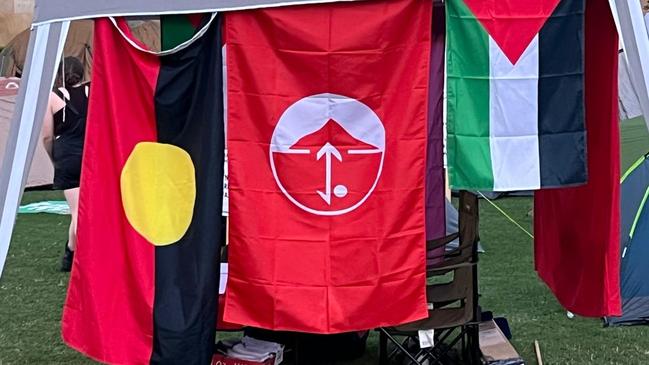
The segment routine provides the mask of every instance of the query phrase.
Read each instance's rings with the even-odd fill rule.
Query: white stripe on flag
[[[540,187],[540,175],[538,129],[538,94],[539,44],[537,35],[514,66],[493,39],[489,37],[490,79],[490,145],[493,175],[494,179],[494,191],[503,191],[537,189]]]

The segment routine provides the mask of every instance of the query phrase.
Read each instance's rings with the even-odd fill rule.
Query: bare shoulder
[[[65,101],[55,93],[51,91],[49,98],[49,104],[50,108],[52,111],[52,113],[54,113],[61,109],[65,107]]]

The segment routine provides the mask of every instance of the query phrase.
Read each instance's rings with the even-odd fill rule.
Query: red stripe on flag
[[[521,56],[555,10],[561,0],[536,0],[532,1],[510,0],[463,0],[468,7],[509,59],[512,64],[516,64]]]
[[[127,43],[107,19],[100,19],[95,22],[93,62],[93,81],[91,85],[79,204],[78,244],[62,321],[62,335],[67,344],[92,358],[106,363],[137,364],[148,363],[152,352],[154,281],[154,247],[138,234],[127,221],[122,204],[120,189],[120,173],[127,159],[137,142],[157,140],[153,99],[159,64],[155,57],[136,55],[137,51]]]
[[[205,16],[205,14],[187,14],[186,16],[191,25],[196,29],[198,29],[202,21]]]

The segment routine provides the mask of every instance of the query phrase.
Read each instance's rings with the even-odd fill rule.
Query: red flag
[[[422,0],[398,0],[318,5],[232,13],[226,18],[228,107],[228,136],[230,211],[230,268],[224,320],[269,329],[330,333],[372,328],[417,320],[426,316],[425,268],[424,184],[431,19],[431,2]]]
[[[535,265],[539,275],[547,284],[565,308],[582,316],[598,317],[621,314],[619,277],[620,254],[619,250],[620,208],[619,187],[620,172],[617,80],[618,38],[608,4],[604,1],[586,1],[586,54],[585,67],[587,146],[589,183],[581,187],[539,191],[535,192]]]

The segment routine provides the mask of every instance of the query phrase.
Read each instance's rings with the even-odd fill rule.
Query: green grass
[[[534,360],[533,340],[539,340],[545,364],[649,364],[649,327],[642,326],[619,328],[603,328],[601,320],[580,318],[568,319],[565,311],[535,274],[533,264],[532,240],[509,223],[493,208],[481,200],[481,237],[485,245],[486,254],[481,255],[480,272],[481,304],[485,310],[493,310],[496,315],[502,315],[508,318],[514,337],[513,343],[523,357],[533,364]],[[531,228],[531,219],[525,215],[531,207],[531,200],[527,198],[508,198],[495,202],[526,227]]]
[[[537,277],[533,269],[532,240],[510,223],[492,207],[481,200],[481,237],[487,253],[481,255],[480,272],[481,304],[485,310],[491,310],[498,316],[507,316],[514,335],[514,345],[529,363],[534,363],[533,340],[539,340],[545,364],[649,364],[649,327],[603,328],[599,319],[567,319],[565,312]],[[4,274],[0,282],[0,364],[81,364],[92,363],[68,348],[61,342],[59,321],[69,275],[58,272],[59,261],[66,235],[68,218],[64,216],[38,214],[34,215],[21,215],[18,219]],[[530,229],[531,219],[526,215],[532,203],[530,198],[508,198],[495,201],[524,226]],[[374,334],[369,342],[367,355],[353,364],[376,364],[377,342]],[[26,193],[23,202],[61,198],[60,193]]]
[[[642,117],[632,119],[621,122],[621,136],[622,174],[641,156],[649,152],[649,132],[647,131],[647,127]]]
[[[17,222],[5,269],[0,280],[0,364],[84,364],[82,357],[65,346],[59,338],[61,310],[65,296],[69,275],[58,271],[62,252],[67,236],[69,217],[47,214],[19,215]],[[63,199],[62,194],[54,193],[31,192],[24,195],[23,203],[49,199]]]

